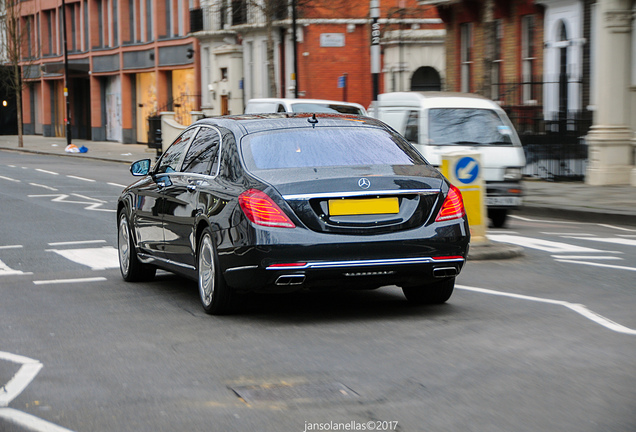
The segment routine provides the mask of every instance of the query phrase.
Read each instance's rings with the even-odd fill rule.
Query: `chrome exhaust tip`
[[[277,286],[281,286],[300,285],[304,283],[305,279],[305,274],[292,274],[290,275],[282,275],[278,277],[275,283]]]
[[[433,269],[433,276],[437,278],[444,278],[453,277],[457,275],[458,271],[456,267],[439,267]]]

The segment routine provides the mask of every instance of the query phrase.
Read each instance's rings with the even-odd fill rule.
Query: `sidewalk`
[[[549,182],[538,180],[525,180],[524,185],[525,196],[523,208],[512,213],[521,216],[552,218],[562,218],[585,222],[630,225],[636,227],[636,186],[590,186],[580,182]],[[0,150],[9,150],[124,163],[130,163],[140,159],[149,158],[153,160],[157,152],[146,145],[80,140],[72,140],[77,147],[84,145],[89,149],[87,153],[66,153],[66,138],[43,137],[36,135],[25,135],[23,138],[24,148],[17,148],[18,136],[0,136]],[[508,245],[490,243],[483,245],[475,244],[471,246],[470,259],[500,259],[517,257],[522,254],[521,249]]]

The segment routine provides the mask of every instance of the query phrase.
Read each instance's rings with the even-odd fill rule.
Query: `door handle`
[[[187,190],[190,192],[195,192],[197,188],[197,184],[195,183],[191,183],[187,185]]]

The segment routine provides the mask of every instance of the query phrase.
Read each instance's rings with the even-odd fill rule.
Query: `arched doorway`
[[[411,91],[441,91],[441,78],[439,74],[435,68],[427,66],[416,69],[411,79]]]

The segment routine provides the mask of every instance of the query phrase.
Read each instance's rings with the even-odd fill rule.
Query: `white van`
[[[430,163],[440,167],[443,154],[460,150],[480,153],[483,167],[483,176],[487,187],[486,201],[489,217],[495,227],[504,227],[509,210],[517,208],[522,204],[521,172],[525,164],[525,155],[516,131],[502,108],[493,101],[474,94],[443,92],[397,92],[378,95],[378,107],[370,107],[370,115],[375,116],[395,129],[414,145]]]
[[[311,112],[332,113],[349,114],[365,116],[367,115],[365,108],[360,104],[349,102],[315,99],[274,98],[258,98],[249,100],[245,109],[245,114],[267,113],[288,112]]]

